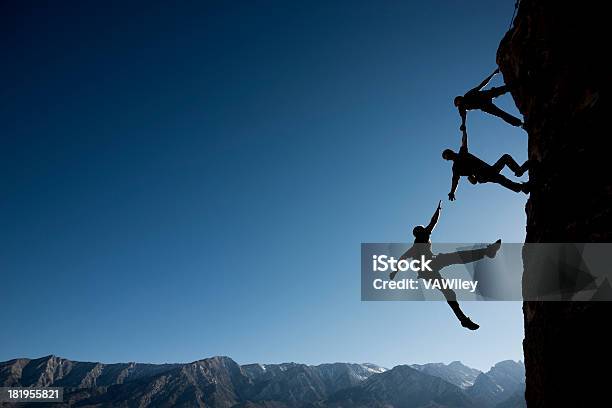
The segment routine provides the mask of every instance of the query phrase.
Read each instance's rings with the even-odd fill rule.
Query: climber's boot
[[[531,182],[523,182],[525,183],[521,183],[521,191],[526,194],[529,194],[531,190]]]
[[[530,168],[531,164],[531,160],[527,160],[524,164],[520,166],[520,168],[516,171],[514,173],[516,177],[522,177],[526,171]]]
[[[498,239],[495,243],[491,244],[486,247],[486,250],[485,255],[490,258],[494,258],[496,255],[501,246],[501,239]]]
[[[471,320],[470,318],[466,317],[460,320],[462,327],[464,327],[468,329],[473,331],[478,329],[480,326],[472,321]]]

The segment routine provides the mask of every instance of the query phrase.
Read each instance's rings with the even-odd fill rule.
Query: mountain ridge
[[[460,362],[413,365],[399,365],[389,369],[370,363],[326,363],[315,365],[296,363],[265,364],[257,363],[240,365],[228,356],[216,356],[187,363],[152,364],[131,362],[111,364],[75,361],[53,355],[33,359],[21,358],[0,362],[0,385],[9,387],[46,386],[64,387],[65,402],[54,406],[139,407],[216,407],[287,408],[318,407],[387,407],[408,408],[435,407],[466,407],[495,408],[498,403],[505,402],[510,406],[523,407],[515,394],[524,388],[524,367],[522,363],[508,360],[496,364],[486,373],[469,367]],[[487,376],[481,382],[495,385],[476,387],[468,384],[477,372],[479,376]],[[513,404],[511,396],[519,402]]]

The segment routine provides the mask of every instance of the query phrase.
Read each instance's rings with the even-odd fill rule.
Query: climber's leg
[[[523,174],[524,171],[521,171],[522,167],[518,165],[518,163],[508,154],[503,154],[500,158],[492,167],[497,174],[506,166],[509,168],[519,177]]]
[[[502,95],[508,92],[509,92],[510,88],[506,85],[503,85],[499,87],[493,87],[486,91],[488,96],[492,99]]]
[[[501,240],[496,242],[487,246],[487,247],[470,250],[466,250],[449,253],[441,253],[435,256],[430,264],[432,269],[435,271],[439,271],[445,267],[452,265],[455,265],[471,263],[482,259],[486,256],[492,258],[495,256],[501,245]]]
[[[527,160],[520,166],[519,171],[515,171],[515,175],[518,177],[521,177],[525,172],[531,168],[532,161],[531,160]]]
[[[494,173],[496,174],[489,175],[485,182],[491,182],[499,184],[515,192],[521,192],[527,193],[529,192],[529,188],[527,183],[517,183],[512,181],[508,179],[504,176],[500,174]]]
[[[470,330],[477,330],[480,326],[472,321],[469,317],[467,317],[461,309],[459,304],[456,300],[456,296],[453,290],[447,289],[441,289],[442,292],[447,300],[448,305],[450,306],[453,312],[458,319],[462,326],[467,328]]]
[[[479,326],[473,322],[465,315],[461,309],[457,300],[456,294],[453,290],[446,288],[440,285],[441,289],[438,289],[441,291],[455,315],[458,319],[463,327],[465,327],[471,330],[475,330],[479,328]],[[434,271],[424,272],[419,274],[419,278],[426,280],[432,281],[432,284],[437,281],[443,279],[438,270],[434,269]]]
[[[523,123],[522,120],[502,110],[492,103],[488,103],[481,106],[481,110],[494,116],[496,116],[513,126],[522,126]]]
[[[470,250],[459,251],[448,253],[441,253],[436,255],[430,264],[432,269],[438,271],[448,266],[453,265],[465,264],[473,262],[482,259],[485,255],[485,251],[483,247],[482,249]]]

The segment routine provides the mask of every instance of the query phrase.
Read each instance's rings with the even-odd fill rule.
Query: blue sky
[[[446,303],[360,303],[360,242],[408,242],[414,225],[427,222],[439,199],[445,199],[450,186],[450,165],[439,157],[442,149],[460,145],[459,119],[451,99],[479,82],[495,68],[495,52],[512,15],[514,0],[494,2],[256,2],[141,2],[97,4],[93,2],[4,2],[0,7],[0,43],[5,56],[0,77],[0,195],[0,319],[0,360],[55,354],[78,360],[165,362],[190,361],[221,353],[242,362],[370,362],[386,365],[459,360],[484,370],[500,359],[522,359],[521,303],[468,303],[464,310],[483,327],[474,333],[459,327]],[[495,186],[460,184],[455,203],[444,201],[442,218],[433,238],[437,242],[523,241],[525,197]],[[526,159],[527,134],[479,112],[469,114],[470,149],[491,163],[507,151],[519,161]],[[495,103],[516,113],[509,95]]]

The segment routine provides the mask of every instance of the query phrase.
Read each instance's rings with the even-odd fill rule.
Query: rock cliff
[[[610,129],[606,117],[611,114],[610,105],[609,28],[605,2],[595,1],[568,2],[551,0],[522,0],[512,28],[504,37],[498,49],[497,60],[506,83],[512,87],[512,95],[518,108],[524,116],[528,135],[528,154],[536,165],[529,173],[533,188],[526,207],[526,242],[610,242],[612,237],[612,179],[609,164]],[[612,332],[608,327],[612,313],[612,305],[608,302],[525,302],[523,307],[525,327],[526,396],[528,407],[595,406],[609,405],[605,377],[597,367],[608,367],[612,361],[608,348],[612,341]],[[538,277],[538,271],[525,267],[523,278],[524,292]]]

